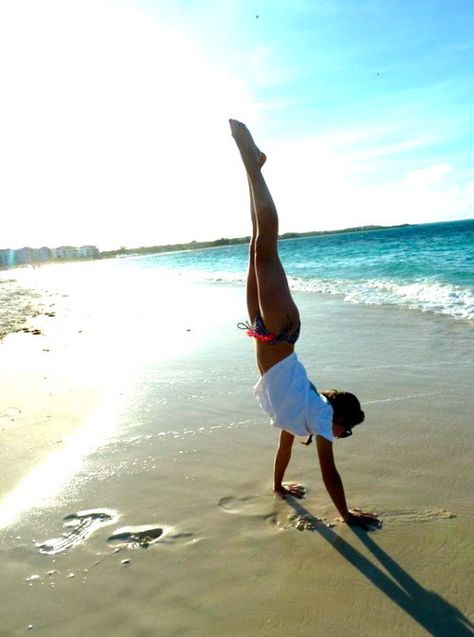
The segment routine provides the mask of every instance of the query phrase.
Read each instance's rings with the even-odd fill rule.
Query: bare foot
[[[238,147],[242,157],[242,159],[247,170],[250,170],[256,167],[260,170],[266,161],[266,156],[256,145],[247,127],[242,123],[236,120],[230,119],[229,121],[232,135]]]

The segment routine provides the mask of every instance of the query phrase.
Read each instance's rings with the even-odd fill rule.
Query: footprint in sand
[[[161,528],[150,525],[142,525],[140,526],[130,526],[121,528],[115,531],[107,540],[108,544],[120,548],[136,549],[140,548],[147,549],[148,547],[157,543],[164,544],[170,544],[193,537],[193,533],[180,533],[176,534],[172,533],[172,528],[168,527]]]
[[[247,517],[259,518],[265,520],[269,520],[275,522],[277,517],[277,511],[275,507],[275,501],[273,497],[265,496],[256,496],[236,497],[229,496],[220,499],[218,504],[221,509],[228,513],[240,515]]]
[[[48,540],[36,545],[40,553],[44,554],[53,555],[63,552],[84,541],[100,527],[117,522],[118,514],[110,510],[101,510],[95,509],[93,510],[81,511],[64,517],[64,527],[70,528],[69,532],[64,533],[61,537]]]

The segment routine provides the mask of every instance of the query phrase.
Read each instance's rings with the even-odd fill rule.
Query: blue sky
[[[94,243],[101,247],[134,246],[245,235],[249,233],[245,181],[227,126],[228,116],[245,120],[269,158],[265,171],[280,212],[282,232],[327,229],[370,224],[420,223],[473,217],[474,202],[474,122],[471,115],[474,96],[474,4],[470,1],[366,1],[194,0],[154,1],[70,0],[19,1],[0,5],[0,79],[6,100],[0,105],[0,165],[4,186],[0,191],[0,206],[7,221],[0,247]]]

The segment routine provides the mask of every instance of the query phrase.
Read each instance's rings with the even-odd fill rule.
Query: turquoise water
[[[326,293],[340,295],[346,302],[373,304],[395,304],[412,310],[427,311],[443,314],[459,319],[474,319],[474,220],[408,226],[378,230],[324,235],[279,241],[279,249],[281,258],[288,275],[292,289],[312,293]],[[247,264],[247,245],[237,245],[217,248],[156,255],[123,260],[124,267],[158,268],[174,272],[194,280],[228,283],[244,283]]]

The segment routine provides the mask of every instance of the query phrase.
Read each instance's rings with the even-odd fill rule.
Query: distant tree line
[[[137,248],[131,248],[121,247],[120,249],[100,252],[100,256],[105,258],[110,257],[133,255],[155,254],[159,253],[177,251],[192,250],[209,248],[248,243],[250,240],[250,236],[237,238],[223,238],[213,241],[208,241],[202,242],[192,241],[188,243],[173,244],[169,244],[154,246],[144,246]]]
[[[106,258],[124,256],[154,254],[177,251],[194,250],[249,243],[250,236],[235,238],[222,238],[217,240],[201,242],[193,241],[186,243],[158,245],[156,246],[144,246],[136,248],[128,248],[123,246],[118,249],[100,252],[100,258]],[[301,233],[292,232],[283,234],[278,237],[282,240],[323,235],[370,231],[387,229],[387,226],[369,225],[336,230],[326,231],[313,231]],[[401,226],[389,226],[392,227],[403,227]],[[405,226],[410,224],[401,224]]]

